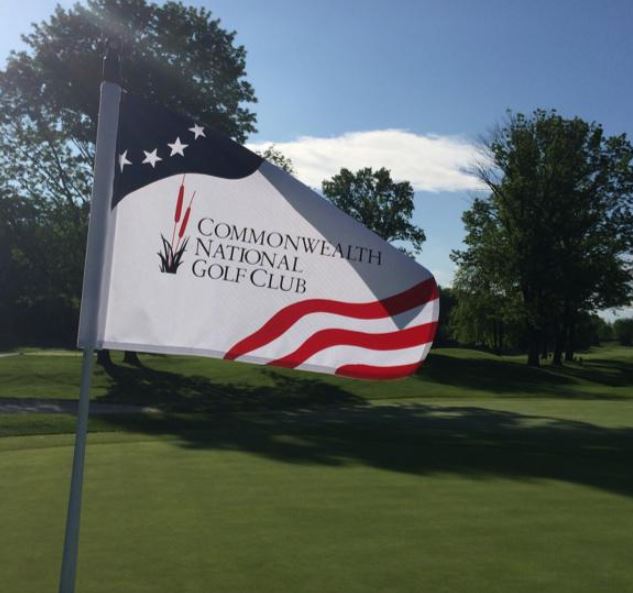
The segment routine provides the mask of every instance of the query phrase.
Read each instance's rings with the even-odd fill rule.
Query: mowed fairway
[[[168,397],[166,384],[180,359],[142,359],[153,371],[123,368],[127,381],[138,372],[139,399],[145,402],[152,376],[163,380],[161,395],[165,413],[94,418],[88,448],[77,592],[86,592],[388,592],[618,592],[633,591],[633,395],[626,386],[631,368],[627,351],[598,351],[593,356],[598,362],[554,374],[569,380],[549,379],[549,370],[534,374],[530,389],[543,380],[543,393],[511,398],[491,388],[487,397],[464,390],[464,397],[455,398],[455,383],[441,382],[437,373],[403,382],[375,384],[321,379],[311,375],[262,375],[288,391],[267,410],[259,404],[267,384],[258,385],[246,366],[231,365],[205,383],[199,373],[183,372],[183,391]],[[1,592],[12,593],[55,591],[57,586],[72,449],[72,417],[64,415],[2,415],[0,446],[0,521],[4,537],[0,539]],[[456,351],[442,356],[476,376],[476,363],[506,365],[503,381],[513,381],[514,361],[475,354],[470,358]],[[63,365],[50,364],[22,380],[41,393],[47,372],[62,373]],[[121,401],[124,391],[100,377],[103,397]],[[205,406],[201,400],[211,380],[219,391]],[[310,388],[322,391],[327,404],[315,407]],[[552,384],[564,387],[564,396],[554,397]],[[185,411],[183,399],[202,411]],[[202,364],[193,359],[182,359],[182,366]],[[444,386],[449,397],[436,397]],[[425,385],[434,397],[425,398]]]

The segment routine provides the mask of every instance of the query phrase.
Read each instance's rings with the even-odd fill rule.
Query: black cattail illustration
[[[162,252],[158,252],[161,261],[160,268],[160,272],[175,274],[182,262],[182,258],[188,244],[189,238],[184,236],[191,214],[191,209],[196,192],[194,191],[191,198],[183,218],[182,215],[184,202],[185,188],[185,177],[184,175],[179,188],[174,215],[174,223],[171,242],[169,241],[161,234],[162,243],[163,245]]]

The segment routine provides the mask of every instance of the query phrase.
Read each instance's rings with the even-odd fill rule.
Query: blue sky
[[[459,248],[463,233],[460,217],[476,191],[476,184],[459,170],[469,164],[469,147],[503,117],[507,108],[526,112],[538,107],[555,108],[565,115],[601,122],[609,133],[633,132],[633,84],[630,61],[633,50],[633,3],[629,0],[478,0],[376,1],[204,0],[191,3],[209,7],[248,49],[248,77],[257,92],[258,133],[250,139],[251,143],[275,142],[297,161],[300,177],[312,185],[339,166],[388,165],[398,177],[411,179],[417,189],[415,219],[427,232],[427,242],[420,260],[435,273],[442,284],[451,282],[450,249]],[[24,0],[17,5],[4,2],[0,5],[0,57],[20,45],[19,34],[28,30],[30,22],[47,18],[56,3],[48,0]],[[324,165],[314,166],[315,157]]]

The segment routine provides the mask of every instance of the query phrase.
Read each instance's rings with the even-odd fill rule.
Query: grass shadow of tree
[[[361,464],[386,470],[416,474],[453,473],[475,478],[552,479],[586,485],[629,496],[633,495],[633,474],[629,469],[633,452],[633,428],[605,428],[586,423],[469,406],[415,405],[376,405],[320,380],[301,376],[291,377],[267,370],[270,385],[256,387],[237,384],[217,384],[205,377],[187,377],[163,371],[120,367],[118,383],[102,401],[119,401],[133,390],[148,403],[161,402],[163,413],[106,416],[102,420],[124,430],[176,437],[183,447],[242,451],[287,463],[339,466]]]
[[[555,371],[558,374],[582,379],[610,387],[631,386],[633,395],[633,364],[624,361],[611,359],[593,359],[583,360],[581,364],[577,363],[569,364],[556,368]]]
[[[633,365],[621,361],[605,360],[591,360],[578,364],[558,367],[550,365],[536,368],[504,359],[456,357],[441,353],[430,353],[420,374],[420,378],[435,383],[485,391],[498,394],[511,395],[515,393],[537,396],[588,399],[622,399],[617,396],[589,395],[575,388],[579,379],[607,386],[620,386],[633,385]]]
[[[217,383],[204,376],[189,375],[154,369],[144,365],[133,367],[112,364],[108,371],[112,383],[106,394],[95,400],[110,403],[122,403],[157,407],[168,412],[210,412],[257,411],[337,404],[350,404],[361,405],[365,400],[338,387],[320,380],[297,375],[291,377],[269,370],[262,371],[266,381],[257,386],[242,385],[235,383]]]

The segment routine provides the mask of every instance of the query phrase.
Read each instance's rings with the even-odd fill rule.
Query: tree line
[[[52,16],[23,37],[27,49],[11,53],[0,75],[0,319],[0,344],[29,342],[72,345],[76,334],[91,183],[101,58],[108,38],[119,39],[123,59],[122,82],[132,93],[196,118],[242,142],[256,130],[255,92],[246,78],[246,51],[208,10],[171,2],[158,5],[145,0],[91,0],[68,8],[58,6]],[[549,356],[556,365],[573,358],[577,349],[614,337],[630,344],[630,319],[608,324],[594,314],[599,310],[629,305],[633,296],[633,148],[625,135],[608,136],[600,125],[562,116],[554,111],[538,110],[528,115],[510,113],[482,145],[482,159],[475,172],[487,189],[464,214],[465,247],[452,253],[457,271],[453,288],[443,290],[439,341],[484,346],[498,352],[518,351],[527,353],[529,364],[536,365]],[[392,180],[389,170],[365,168],[355,172],[344,169],[321,185],[325,198],[413,256],[420,253],[425,239],[424,230],[412,223],[414,192],[409,182]],[[291,161],[272,147],[262,155],[287,170],[293,170]]]
[[[624,306],[630,303],[633,295],[632,270],[633,240],[633,149],[626,135],[607,136],[599,124],[586,122],[579,118],[565,118],[554,111],[537,110],[530,116],[511,114],[486,143],[484,158],[476,173],[489,191],[485,197],[477,198],[463,216],[466,232],[465,249],[454,251],[452,256],[457,266],[454,289],[457,296],[456,323],[464,331],[469,322],[476,330],[491,333],[494,345],[502,350],[505,341],[523,341],[530,365],[538,366],[541,359],[551,351],[554,365],[572,359],[579,343],[578,333],[587,316],[599,310]]]
[[[470,295],[464,294],[452,287],[441,288],[441,313],[436,345],[449,346],[461,345],[480,348],[498,354],[508,354],[525,353],[527,349],[527,336],[524,326],[520,323],[505,328],[494,313],[487,314],[474,306]],[[581,352],[593,346],[615,343],[625,346],[633,346],[633,318],[620,318],[610,322],[594,312],[581,312],[576,319],[574,352]],[[540,355],[541,362],[553,359],[553,353],[544,342]]]

